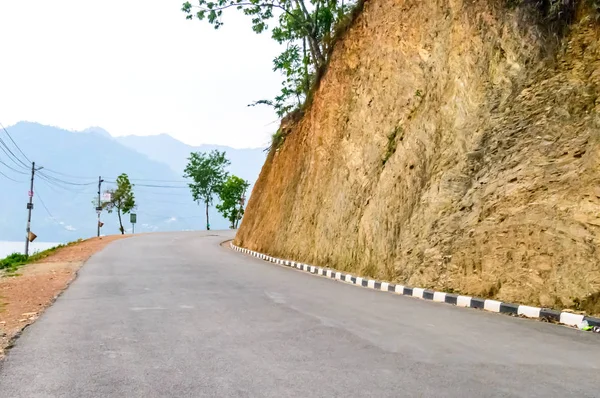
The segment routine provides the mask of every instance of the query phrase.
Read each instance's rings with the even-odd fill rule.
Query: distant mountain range
[[[51,241],[62,242],[96,235],[96,216],[93,201],[97,194],[98,176],[104,178],[103,189],[113,187],[117,175],[127,173],[135,185],[134,191],[138,202],[136,232],[205,229],[205,218],[201,207],[194,203],[182,174],[190,152],[195,151],[205,152],[214,149],[225,151],[232,163],[229,171],[254,185],[266,156],[262,148],[250,149],[238,149],[222,146],[205,145],[194,147],[179,141],[168,135],[113,137],[101,127],[92,127],[80,132],[74,132],[30,122],[21,122],[6,129],[27,157],[43,169],[36,174],[32,231],[36,233],[40,241]],[[0,175],[0,240],[22,240],[25,235],[27,193],[29,189],[29,171],[19,162],[14,163],[8,155],[0,150],[0,171],[6,176]],[[116,215],[103,214],[103,234],[119,233]],[[213,208],[210,212],[212,229],[225,229],[229,224]],[[0,132],[4,141],[24,163],[29,163],[11,144],[4,133]],[[132,226],[127,222],[127,229]]]
[[[145,155],[151,159],[168,165],[177,173],[181,176],[187,163],[187,159],[192,151],[199,152],[205,152],[213,150],[225,151],[229,160],[231,161],[230,172],[254,184],[255,181],[265,160],[266,155],[263,149],[234,149],[230,147],[213,145],[190,146],[166,134],[151,136],[137,136],[133,135],[113,138],[118,142],[127,147]]]

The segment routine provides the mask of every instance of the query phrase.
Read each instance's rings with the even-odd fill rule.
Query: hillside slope
[[[569,28],[561,32],[541,22],[540,13],[525,7],[508,8],[506,1],[480,0],[468,1],[368,0],[363,11],[334,50],[332,60],[309,109],[298,123],[281,127],[288,134],[279,149],[271,152],[258,180],[235,243],[267,253],[413,285],[544,306],[563,308],[573,306],[597,313],[591,295],[600,296],[600,29],[582,0]]]
[[[166,164],[179,175],[182,175],[191,152],[209,152],[215,149],[226,153],[226,157],[231,161],[231,165],[227,168],[229,172],[248,181],[253,185],[258,177],[260,170],[266,158],[266,154],[262,148],[246,148],[240,149],[216,145],[206,145],[194,146],[188,145],[166,134],[151,136],[138,136],[132,135],[113,138],[119,143],[129,148],[145,155],[149,158]]]
[[[41,242],[67,242],[96,235],[97,217],[93,201],[97,196],[97,180],[100,175],[105,179],[103,189],[115,188],[114,181],[119,174],[127,173],[135,185],[134,192],[138,203],[136,232],[171,231],[187,229],[203,229],[205,225],[204,209],[194,202],[185,183],[166,183],[161,181],[184,181],[182,174],[174,171],[166,164],[149,158],[120,144],[99,127],[81,132],[74,132],[35,123],[21,122],[7,128],[18,144],[45,174],[65,182],[49,181],[37,175],[35,182],[34,208],[32,218],[32,228]],[[29,187],[29,170],[8,161],[0,150],[0,158],[17,172],[0,163],[0,172],[17,181],[11,181],[0,174],[0,240],[11,240],[20,241],[24,239],[27,216],[26,204]],[[102,219],[105,224],[102,232],[106,234],[118,233],[117,215],[104,213]],[[212,206],[210,212],[211,224],[214,229],[228,229],[229,223]],[[125,217],[125,227],[130,230],[129,217]],[[159,186],[176,186],[179,188],[163,188]]]

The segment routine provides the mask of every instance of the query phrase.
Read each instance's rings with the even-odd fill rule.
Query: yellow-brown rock
[[[576,307],[600,314],[600,280],[600,27],[587,3],[581,1],[569,26],[552,28],[530,9],[522,6],[510,9],[504,1],[482,0],[368,0],[363,11],[335,47],[328,70],[302,119],[293,125],[278,150],[272,150],[256,185],[235,243],[277,256],[407,284],[533,305],[561,308]]]

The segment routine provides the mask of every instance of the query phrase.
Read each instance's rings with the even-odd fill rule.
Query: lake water
[[[16,252],[20,253],[24,253],[25,242],[0,241],[0,259],[1,259],[11,254]],[[38,251],[42,251],[58,245],[61,243],[51,242],[30,242],[29,249],[30,255]]]

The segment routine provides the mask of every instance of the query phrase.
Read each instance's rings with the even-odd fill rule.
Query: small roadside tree
[[[221,152],[217,150],[214,150],[209,153],[193,152],[189,155],[187,167],[184,170],[184,177],[192,179],[193,182],[188,184],[194,201],[200,201],[204,202],[206,210],[206,228],[210,231],[210,226],[208,209],[213,202],[214,198],[219,192],[228,175],[224,168],[231,163],[225,156],[225,152]]]
[[[122,234],[125,234],[125,230],[122,223],[122,214],[127,214],[136,208],[136,204],[133,189],[134,185],[129,180],[128,175],[124,173],[118,176],[116,182],[118,188],[105,191],[110,194],[110,200],[102,204],[102,206],[109,214],[116,210],[118,217],[119,225],[119,229]]]
[[[220,190],[219,195],[221,202],[216,207],[223,216],[231,222],[230,229],[236,229],[240,220],[242,219],[244,212],[244,206],[245,194],[250,184],[246,181],[236,176],[232,175],[225,182]]]

